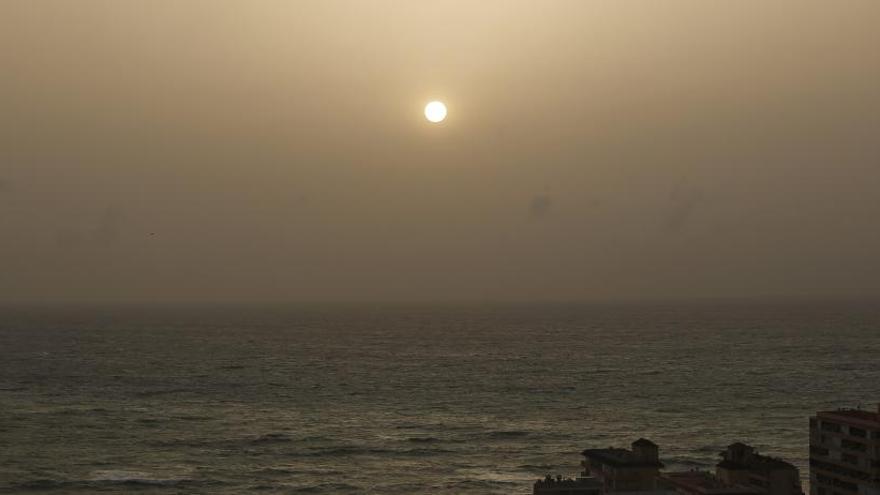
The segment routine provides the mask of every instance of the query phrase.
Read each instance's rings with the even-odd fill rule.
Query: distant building
[[[716,473],[696,470],[664,473],[659,472],[665,466],[659,459],[659,447],[648,439],[640,438],[631,444],[631,448],[586,449],[582,453],[585,458],[582,462],[583,470],[581,476],[575,479],[549,476],[534,483],[532,495],[803,495],[798,469],[791,464],[780,459],[758,454],[753,447],[740,443],[731,444],[721,455],[722,459],[716,466]],[[811,493],[811,495],[880,495],[880,492],[852,494],[830,493]]]
[[[558,476],[554,478],[548,475],[542,480],[536,481],[533,487],[533,495],[602,495],[602,486],[600,482],[594,478],[580,478],[574,479]]]
[[[603,493],[639,491],[652,491],[657,489],[657,478],[663,465],[659,460],[659,449],[657,445],[649,440],[641,438],[631,444],[631,450],[618,448],[596,449],[586,449],[582,453],[586,459],[581,463],[584,468],[583,477],[594,477],[602,484]]]
[[[724,482],[711,472],[696,470],[682,472],[673,472],[661,474],[659,480],[661,485],[674,490],[683,495],[761,495],[762,491],[756,487],[743,485],[732,485]]]
[[[818,412],[815,417],[810,418],[810,495],[880,495],[880,407],[877,411],[845,410]]]
[[[762,495],[803,495],[798,468],[792,464],[777,458],[761,455],[751,446],[738,442],[731,445],[721,453],[722,460],[716,465],[716,475],[721,482],[730,485],[743,485],[758,489]]]

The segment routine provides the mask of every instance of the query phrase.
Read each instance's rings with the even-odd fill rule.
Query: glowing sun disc
[[[438,101],[432,101],[425,106],[424,113],[427,120],[433,123],[437,123],[442,122],[446,118],[447,114],[447,108],[442,102]]]

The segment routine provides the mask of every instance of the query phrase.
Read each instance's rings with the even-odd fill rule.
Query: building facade
[[[716,475],[720,481],[726,484],[748,486],[758,489],[762,495],[803,495],[803,490],[801,484],[799,471],[796,466],[781,459],[760,454],[751,446],[738,442],[731,445],[720,454],[722,459],[716,466]]]
[[[877,411],[843,410],[819,412],[810,419],[810,495],[880,495],[880,406]]]
[[[618,492],[653,491],[657,489],[657,478],[663,465],[659,460],[659,447],[649,440],[641,438],[631,444],[631,449],[612,448],[602,449],[586,449],[582,453],[586,459],[581,463],[584,469],[582,476],[595,478],[601,482],[603,489],[603,493]]]

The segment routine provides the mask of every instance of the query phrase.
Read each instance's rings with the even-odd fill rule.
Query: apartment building
[[[659,459],[659,449],[657,445],[649,440],[641,438],[631,444],[631,449],[614,448],[600,449],[588,449],[581,452],[586,459],[581,463],[584,469],[582,477],[594,477],[602,483],[603,493],[616,492],[651,491],[657,489],[657,478],[663,465]]]
[[[810,495],[880,495],[880,405],[876,411],[868,411],[857,409],[848,409],[819,412],[810,419]]]

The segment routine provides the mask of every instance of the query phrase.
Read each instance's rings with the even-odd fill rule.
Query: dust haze
[[[880,297],[880,29],[880,1],[815,1],[439,2],[417,1],[82,1],[5,0],[0,12],[0,301],[189,301],[612,300],[707,297]],[[445,101],[450,117],[439,127],[425,122],[421,107],[433,98]]]

